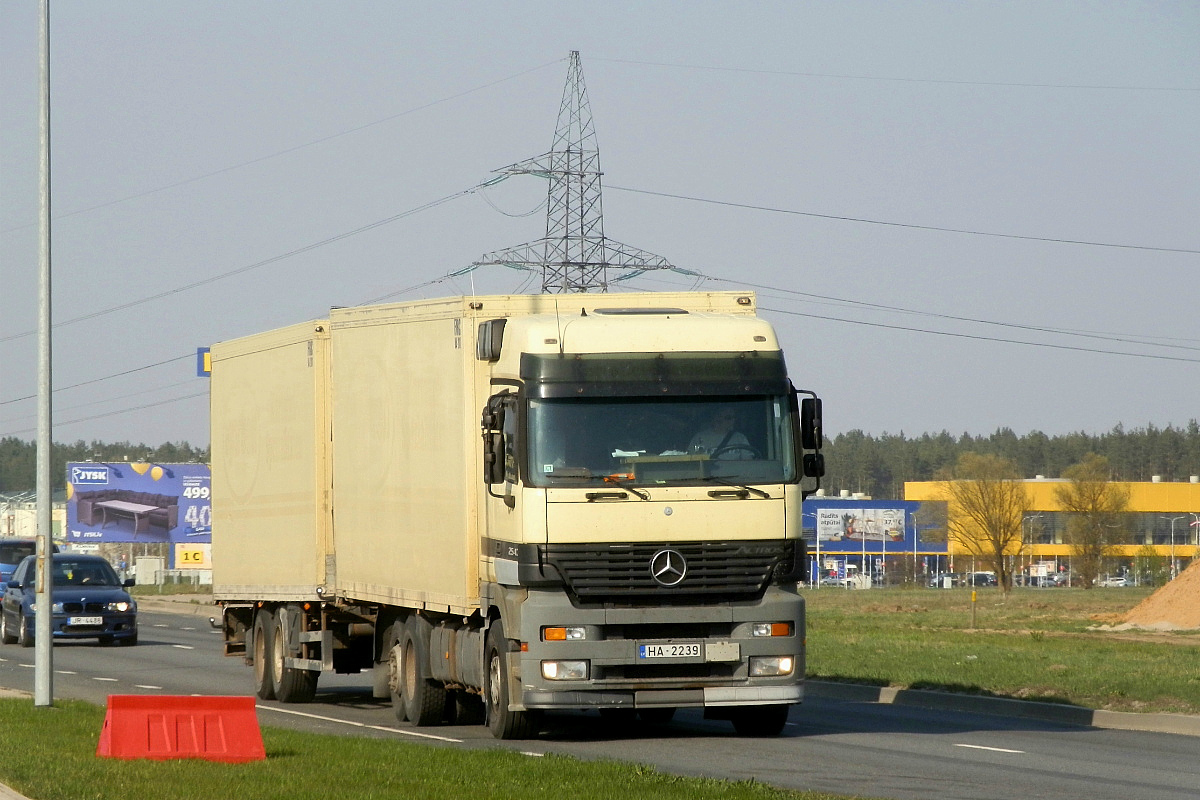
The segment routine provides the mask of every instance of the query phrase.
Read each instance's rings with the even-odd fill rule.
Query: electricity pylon
[[[609,290],[608,269],[612,267],[637,271],[674,268],[665,258],[609,239],[604,234],[603,225],[599,152],[578,51],[571,51],[567,79],[559,112],[553,146],[551,152],[494,171],[505,176],[528,174],[549,179],[546,232],[542,239],[486,254],[475,265],[500,265],[542,270],[542,293],[565,293]]]

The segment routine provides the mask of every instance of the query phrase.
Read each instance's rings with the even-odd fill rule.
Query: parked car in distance
[[[56,552],[52,557],[52,637],[55,641],[94,638],[102,644],[136,645],[137,641],[136,604],[125,589],[134,583],[132,578],[123,582],[105,559],[99,556]],[[21,561],[4,587],[3,599],[0,603],[0,640],[5,644],[19,643],[23,646],[33,646],[35,631],[37,556],[29,556]]]
[[[819,585],[823,586],[846,587],[850,585],[850,579],[845,577],[825,576],[819,580]]]
[[[1111,576],[1099,581],[1097,585],[1101,587],[1123,587],[1132,585],[1128,579],[1122,576]]]
[[[974,586],[996,586],[998,581],[994,572],[976,572],[968,575],[968,584]]]
[[[31,538],[0,538],[0,592],[3,589],[3,585],[9,581],[16,567],[23,559],[36,553],[36,540]],[[58,552],[57,546],[53,546],[52,552]]]

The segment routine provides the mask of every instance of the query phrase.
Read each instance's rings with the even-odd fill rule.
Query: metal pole
[[[51,370],[51,295],[50,154],[50,75],[49,0],[42,0],[40,20],[40,170],[39,193],[40,231],[39,260],[39,317],[37,473],[36,480],[38,530],[36,544],[38,573],[35,620],[35,671],[34,706],[53,705],[52,622],[52,493],[50,477],[52,460]]]

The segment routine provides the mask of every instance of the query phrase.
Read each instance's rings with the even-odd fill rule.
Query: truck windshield
[[[742,484],[794,482],[796,477],[792,418],[786,396],[729,397],[530,399],[528,413],[528,485],[540,486],[602,485],[606,480],[639,485],[679,485],[708,482]]]

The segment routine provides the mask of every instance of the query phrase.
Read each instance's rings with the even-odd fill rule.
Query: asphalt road
[[[451,747],[516,749],[533,754],[562,753],[585,759],[608,758],[650,764],[670,773],[759,781],[783,787],[906,800],[1032,800],[1038,798],[1104,800],[1194,800],[1200,796],[1200,738],[1168,734],[1089,728],[991,715],[929,710],[909,706],[813,698],[793,710],[783,737],[746,740],[735,735],[729,723],[704,720],[699,713],[683,711],[667,726],[609,722],[592,713],[555,715],[538,740],[499,743],[481,726],[451,726],[417,729],[396,722],[388,703],[371,698],[370,674],[351,676],[323,675],[314,704],[258,703],[260,724],[338,734],[381,737]],[[105,704],[108,694],[164,694],[245,695],[251,693],[251,671],[239,659],[222,657],[219,636],[202,612],[194,614],[143,612],[140,618],[140,644],[133,648],[101,647],[88,643],[61,644],[54,648],[54,696]],[[0,647],[0,686],[32,692],[34,649]]]

